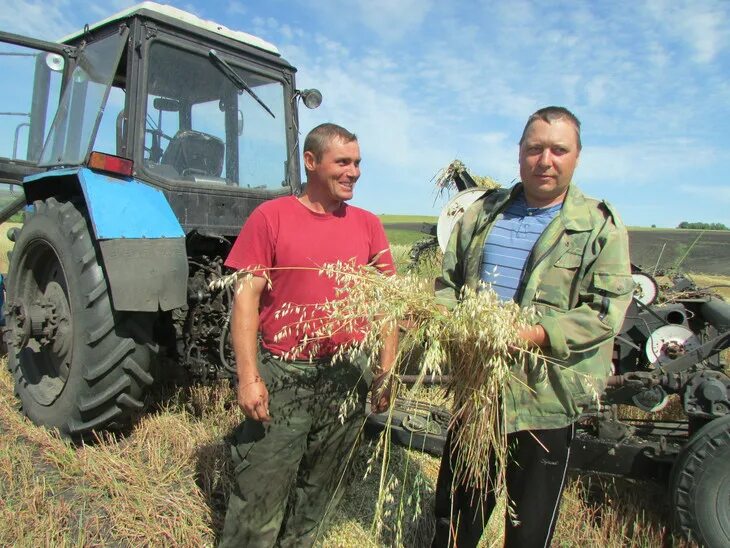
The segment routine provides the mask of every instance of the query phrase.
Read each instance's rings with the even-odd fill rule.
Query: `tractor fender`
[[[81,194],[85,202],[93,235],[97,241],[114,308],[120,311],[143,311],[148,312],[165,311],[186,305],[188,266],[184,232],[163,193],[159,190],[134,178],[120,178],[93,171],[83,166],[51,171],[26,177],[24,181],[25,194],[29,203],[58,194],[61,189],[66,193]]]

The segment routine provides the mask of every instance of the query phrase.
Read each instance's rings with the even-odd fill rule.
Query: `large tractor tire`
[[[93,240],[85,207],[81,202],[50,199],[37,201],[17,237],[11,259],[6,311],[9,330],[6,334],[9,365],[23,411],[34,423],[58,430],[63,437],[84,438],[93,431],[126,426],[142,409],[145,390],[153,381],[150,371],[153,348],[149,341],[154,317],[150,314],[116,312],[113,308],[97,245]]]
[[[730,546],[730,415],[713,420],[705,425],[696,432],[680,453],[673,467],[670,486],[676,524],[687,537],[706,548],[725,547]]]

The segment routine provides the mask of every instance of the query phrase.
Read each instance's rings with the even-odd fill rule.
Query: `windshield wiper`
[[[245,91],[263,107],[271,116],[275,118],[274,113],[269,108],[256,94],[244,81],[226,61],[222,59],[214,49],[209,49],[209,56],[214,63],[213,64],[231,81],[238,87],[240,91]]]

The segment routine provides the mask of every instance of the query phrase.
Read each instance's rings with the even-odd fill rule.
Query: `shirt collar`
[[[518,211],[520,215],[528,215],[532,216],[547,215],[553,215],[562,209],[563,202],[550,206],[539,208],[541,207],[529,207],[527,204],[525,195],[523,190],[521,188],[514,198],[513,205]]]

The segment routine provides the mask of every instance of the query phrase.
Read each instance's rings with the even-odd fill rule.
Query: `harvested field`
[[[658,263],[658,270],[674,269],[678,267],[683,271],[726,276],[730,274],[730,231],[713,231],[666,229],[630,229],[629,233],[632,262],[651,272]]]
[[[225,438],[242,416],[227,385],[184,387],[151,404],[150,412],[125,436],[108,436],[91,445],[75,446],[32,424],[18,412],[4,358],[0,366],[0,546],[214,546],[218,542],[232,478]],[[394,525],[378,538],[372,528],[379,484],[377,472],[363,478],[373,446],[364,443],[354,461],[350,484],[341,505],[330,514],[330,526],[323,531],[317,547],[381,546],[428,547],[433,526],[433,494],[439,459],[395,446],[391,454],[391,471],[403,479],[386,506],[392,517],[404,509],[402,537]],[[661,487],[572,476],[563,499],[553,545],[558,546],[691,546],[670,532],[668,498]],[[500,546],[503,526],[499,510],[491,521],[480,546]]]
[[[229,385],[184,387],[149,398],[149,412],[126,436],[106,437],[89,446],[74,446],[29,423],[19,412],[10,377],[0,360],[0,518],[0,545],[36,546],[65,545],[122,545],[214,546],[218,542],[232,478],[225,439],[241,416]],[[330,525],[323,533],[316,546],[428,546],[433,527],[432,504],[439,459],[394,446],[390,458],[392,472],[403,480],[385,506],[394,526],[375,534],[373,524],[379,487],[379,474],[364,475],[373,447],[364,443],[354,460],[350,486],[340,506],[331,513]],[[671,533],[669,499],[664,486],[572,475],[563,498],[553,544],[557,546],[694,546]],[[490,523],[480,546],[500,546],[503,526],[499,510]],[[411,240],[392,248],[400,272],[406,269]],[[694,276],[699,285],[724,285],[729,280],[716,276]],[[404,224],[393,225],[405,236],[415,234],[414,241],[423,237],[420,221],[416,230],[403,230]],[[423,264],[432,279],[438,270],[438,257]],[[0,265],[12,243],[0,237]],[[686,232],[696,236],[700,231],[644,231],[650,234]],[[402,529],[395,527],[397,515],[402,515]],[[3,237],[9,225],[1,227]]]
[[[384,224],[386,231],[395,230],[405,230],[419,233],[423,235],[427,235],[434,231],[435,231],[435,223],[424,222],[388,222]]]
[[[726,276],[730,275],[730,231],[708,231],[694,230],[629,228],[630,250],[633,263],[650,272],[655,270],[664,271],[678,268],[685,272],[692,272]],[[384,224],[388,235],[397,234],[397,244],[407,244],[403,236],[407,231],[413,242],[428,235],[433,225],[426,222],[395,222]]]

